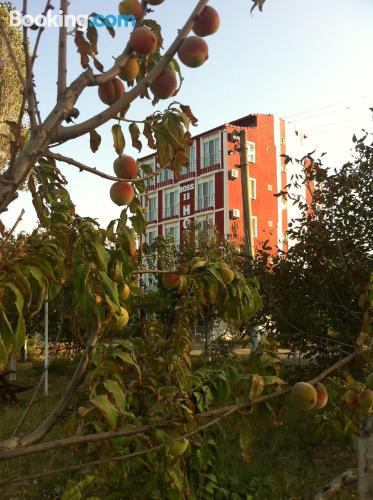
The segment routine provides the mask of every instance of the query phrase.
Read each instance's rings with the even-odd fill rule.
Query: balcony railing
[[[163,212],[163,216],[164,218],[177,217],[179,216],[179,205],[173,205],[169,206],[165,206]]]
[[[204,171],[210,169],[208,168],[213,169],[217,167],[215,166],[220,166],[221,162],[221,153],[219,150],[218,152],[209,154],[206,156],[202,157],[202,160],[201,167]]]
[[[147,222],[156,222],[158,219],[158,210],[154,209],[155,210],[147,210],[145,214],[145,218]]]
[[[191,162],[190,163],[188,167],[182,167],[181,174],[180,172],[181,177],[190,177],[195,176],[196,172],[196,160],[194,159],[189,161]]]
[[[204,210],[213,209],[215,208],[215,196],[213,195],[207,195],[209,196],[204,196],[197,199],[197,210],[200,211]]]

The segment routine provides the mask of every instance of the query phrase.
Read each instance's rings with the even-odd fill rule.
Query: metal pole
[[[44,377],[44,392],[45,396],[48,396],[48,375],[49,353],[49,309],[48,296],[45,301],[45,313],[44,320],[45,318],[44,333],[44,368],[45,372]]]
[[[245,130],[240,130],[240,157],[241,177],[243,208],[244,236],[245,234],[245,253],[247,257],[254,257],[255,253],[254,244],[252,220],[251,199],[252,194],[251,191],[251,187],[249,170],[248,151],[246,132]]]

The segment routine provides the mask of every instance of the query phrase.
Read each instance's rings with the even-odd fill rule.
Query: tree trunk
[[[362,427],[359,443],[359,495],[361,500],[373,500],[373,415],[370,415],[365,421]]]

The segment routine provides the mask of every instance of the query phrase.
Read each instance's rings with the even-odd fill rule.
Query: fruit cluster
[[[291,394],[292,400],[295,406],[300,409],[305,410],[317,409],[321,409],[325,407],[328,401],[328,393],[326,387],[322,383],[318,382],[313,385],[309,383],[305,382],[297,382],[292,388]]]
[[[373,372],[368,375],[365,389],[362,390],[348,389],[344,395],[344,400],[347,405],[362,416],[367,415],[371,413],[373,408]]]
[[[133,200],[135,196],[135,191],[133,186],[130,182],[124,181],[118,181],[113,184],[110,190],[110,196],[112,201],[119,206],[129,205]],[[123,179],[132,179],[136,177],[138,172],[138,165],[136,160],[130,156],[123,154],[115,160],[113,167],[117,177]]]
[[[181,44],[178,50],[178,56],[181,62],[188,67],[195,68],[201,66],[208,58],[208,46],[203,37],[214,34],[220,26],[219,14],[212,6],[206,6],[195,21],[193,28],[194,35],[186,38]],[[159,47],[157,36],[148,26],[138,26],[131,34],[129,43],[133,53],[122,68],[119,75],[122,80],[128,83],[133,82],[138,76],[140,72],[138,57],[146,57],[156,52]],[[178,88],[178,78],[172,62],[150,83],[150,89],[156,99],[167,99],[175,95]],[[99,96],[103,103],[107,105],[112,105],[125,94],[125,88],[119,77],[114,79],[100,85],[98,90]],[[119,14],[124,15],[132,15],[139,19],[142,11],[141,3],[137,0],[122,0],[119,5]],[[149,5],[160,5],[165,0],[148,0]]]

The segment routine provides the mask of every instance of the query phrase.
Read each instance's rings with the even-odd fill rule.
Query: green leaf
[[[24,345],[25,339],[25,322],[23,314],[24,300],[23,296],[20,291],[13,283],[7,282],[4,287],[10,288],[16,297],[15,304],[18,314],[17,327],[16,327],[14,340],[16,349],[20,349]]]
[[[110,256],[106,249],[105,249],[104,245],[97,241],[94,241],[91,243],[95,250],[98,260],[100,270],[103,271],[107,272],[108,266],[110,260]]]
[[[139,366],[137,363],[130,354],[122,351],[116,350],[114,350],[113,354],[119,358],[125,363],[134,366],[139,376],[139,380],[141,380],[141,371]]]
[[[253,437],[250,423],[248,418],[243,418],[240,422],[239,427],[240,435],[240,439],[241,455],[245,463],[250,463],[252,458],[252,447]]]
[[[97,395],[89,401],[99,410],[109,424],[111,428],[115,428],[116,426],[118,415],[118,411],[112,403],[108,399],[107,395]]]
[[[123,152],[125,147],[125,139],[122,130],[121,126],[119,124],[115,124],[112,128],[112,132],[114,144],[114,148],[119,157]]]
[[[117,408],[122,412],[120,413],[125,413],[126,403],[125,395],[122,389],[117,381],[113,380],[106,380],[105,382],[104,380],[104,385],[107,391],[109,391],[113,396],[115,400]]]
[[[113,302],[118,306],[119,306],[119,299],[117,285],[104,271],[99,271],[99,275],[106,292]]]

